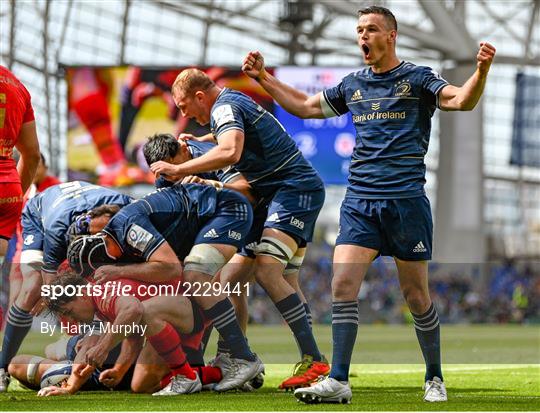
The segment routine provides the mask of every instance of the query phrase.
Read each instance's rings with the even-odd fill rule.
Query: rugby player
[[[228,88],[220,88],[202,71],[195,69],[186,69],[180,73],[172,87],[173,99],[184,117],[195,119],[201,126],[210,123],[211,134],[219,144],[204,155],[178,165],[162,161],[151,164],[151,171],[180,179],[185,176],[222,168],[232,165],[244,175],[255,192],[266,200],[268,208],[260,223],[256,222],[252,231],[261,231],[256,235],[255,260],[255,277],[268,294],[294,334],[303,358],[292,376],[281,383],[280,387],[286,389],[307,385],[329,371],[329,366],[317,347],[308,319],[305,301],[285,279],[284,272],[288,264],[295,272],[299,269],[305,254],[307,243],[311,241],[316,220],[324,201],[324,186],[318,174],[305,159],[283,127],[272,115],[246,95]]]
[[[9,310],[0,358],[0,383],[8,383],[7,367],[11,359],[17,352],[32,323],[33,314],[39,311],[41,285],[48,282],[56,274],[56,270],[65,259],[69,240],[69,226],[88,211],[100,205],[123,206],[132,202],[131,198],[112,190],[80,181],[74,181],[53,186],[28,201],[22,213],[23,241],[20,266],[23,277],[23,283],[19,295]],[[84,219],[84,223],[97,233],[103,226],[102,219]],[[117,210],[112,207],[111,214]]]
[[[416,333],[426,364],[424,400],[435,402],[448,400],[441,370],[439,320],[428,291],[428,261],[431,257],[432,235],[432,220],[429,202],[424,192],[425,170],[424,159],[428,146],[432,115],[437,107],[443,110],[473,110],[481,97],[495,50],[489,43],[481,42],[476,59],[477,69],[462,87],[451,86],[430,68],[399,60],[396,55],[397,24],[394,15],[386,8],[373,6],[358,11],[357,39],[367,68],[348,75],[336,86],[310,97],[279,81],[264,70],[264,61],[260,52],[250,52],[244,60],[242,68],[247,75],[257,80],[285,110],[301,118],[326,118],[351,112],[357,135],[356,144],[350,165],[349,186],[341,208],[339,231],[334,254],[334,274],[332,282],[333,344],[332,370],[328,378],[309,388],[295,390],[295,397],[304,402],[321,402],[350,401],[352,395],[348,381],[350,361],[358,327],[357,297],[364,276],[372,260],[380,254],[394,256],[402,292],[413,316]],[[377,103],[378,111],[372,108],[372,103]]]
[[[23,195],[32,183],[40,158],[39,144],[37,136],[34,113],[29,92],[21,82],[5,67],[0,64],[0,197],[0,267],[2,266],[6,253],[9,240],[13,235],[20,218],[23,204]],[[0,365],[0,392],[6,392],[8,383],[5,366]],[[16,166],[13,156],[13,147],[18,149],[21,156]],[[3,324],[3,312],[0,306],[0,331]]]
[[[246,198],[233,191],[195,184],[177,184],[172,187],[161,189],[125,207],[112,218],[99,235],[77,239],[74,244],[81,244],[79,260],[69,264],[81,274],[93,272],[93,278],[99,283],[120,278],[127,278],[154,283],[164,282],[182,276],[193,294],[193,298],[202,309],[231,350],[231,357],[221,361],[234,366],[225,373],[223,380],[215,387],[215,391],[225,391],[242,386],[263,371],[264,365],[251,351],[237,321],[234,309],[224,290],[210,291],[206,287],[213,284],[214,277],[242,245],[252,223],[252,210]],[[128,265],[103,265],[116,263],[120,260]],[[208,293],[194,294],[201,289]],[[86,239],[92,240],[83,245]],[[182,274],[181,261],[184,267]]]

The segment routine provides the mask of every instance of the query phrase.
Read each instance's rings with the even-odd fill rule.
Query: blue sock
[[[321,355],[319,351],[309,324],[307,318],[305,308],[297,293],[295,293],[274,304],[289,326],[294,335],[302,355],[308,355],[312,356],[314,361],[321,361]]]
[[[416,333],[422,352],[425,361],[426,367],[425,381],[432,380],[435,376],[443,380],[441,368],[440,343],[440,330],[438,314],[432,302],[428,310],[423,314],[419,315],[412,314]]]
[[[307,302],[303,304],[306,312],[307,320],[310,328],[312,329],[313,325],[313,323],[312,314],[309,306]]]
[[[0,368],[4,368],[7,372],[7,367],[12,359],[17,353],[23,340],[26,336],[31,327],[33,318],[29,313],[21,309],[13,303],[8,313],[2,346],[2,350],[0,354]]]
[[[255,356],[251,351],[243,334],[238,323],[234,309],[229,299],[225,298],[209,309],[204,311],[205,315],[213,321],[214,328],[218,331],[223,340],[230,350],[231,357],[253,361],[257,358]]]
[[[332,366],[330,376],[339,381],[348,381],[349,371],[352,354],[356,338],[358,327],[358,303],[356,300],[345,302],[332,302],[332,323],[333,351]]]

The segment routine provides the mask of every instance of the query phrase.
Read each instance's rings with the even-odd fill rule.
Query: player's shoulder
[[[185,142],[193,156],[198,155],[197,152],[204,153],[205,153],[216,146],[216,144],[209,142],[203,142],[191,140],[189,140]]]

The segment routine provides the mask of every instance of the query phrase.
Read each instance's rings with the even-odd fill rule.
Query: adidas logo
[[[426,252],[427,250],[424,245],[422,241],[421,241],[414,247],[413,252],[417,253]]]
[[[257,246],[257,242],[252,242],[248,244],[244,247],[245,249],[253,251]]]
[[[203,238],[218,238],[219,236],[215,229],[211,228],[213,229],[209,230],[206,234],[204,234]]]
[[[280,222],[280,219],[278,214],[277,212],[272,214],[267,218],[267,222]]]
[[[360,90],[358,88],[353,94],[351,98],[351,101],[356,101],[362,99],[363,99],[363,97]]]

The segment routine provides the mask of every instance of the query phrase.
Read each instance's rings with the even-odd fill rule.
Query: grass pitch
[[[74,396],[58,398],[37,398],[34,392],[18,391],[0,395],[0,410],[51,411],[59,410],[78,411],[127,411],[155,410],[164,411],[179,410],[188,411],[448,411],[540,411],[540,333],[538,327],[502,326],[443,326],[443,370],[449,395],[448,403],[429,404],[422,401],[423,368],[413,329],[409,326],[360,326],[355,353],[355,363],[351,369],[351,383],[353,387],[353,397],[351,405],[307,405],[297,402],[292,394],[278,391],[277,387],[281,380],[291,373],[292,364],[298,357],[292,337],[285,326],[253,327],[249,330],[250,344],[266,363],[266,379],[264,387],[254,393],[230,393],[224,394],[204,393],[193,395],[157,398],[147,395],[137,395],[124,392],[82,392]],[[330,326],[319,326],[314,330],[323,352],[330,355]],[[24,353],[38,353],[43,339],[34,334],[25,343]],[[208,354],[214,354],[211,347]]]

